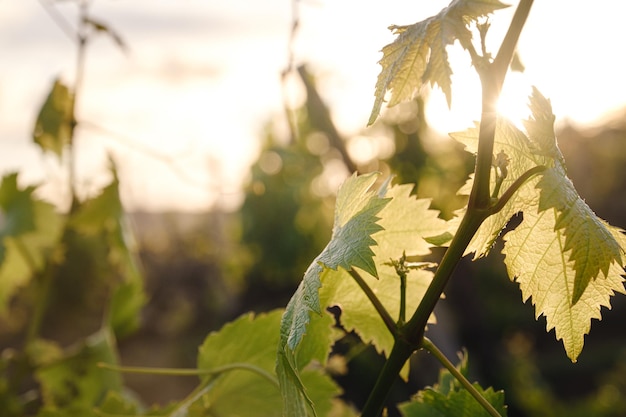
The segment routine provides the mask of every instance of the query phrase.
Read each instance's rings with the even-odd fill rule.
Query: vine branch
[[[541,165],[540,166],[536,166],[528,170],[515,180],[511,185],[502,195],[497,201],[491,208],[490,210],[493,215],[501,211],[508,202],[524,183],[534,176],[546,170],[548,167]]]
[[[391,316],[382,303],[367,284],[356,270],[351,269],[347,271],[350,274],[373,305],[377,312],[392,335],[396,336],[397,332],[397,328],[396,324]]]

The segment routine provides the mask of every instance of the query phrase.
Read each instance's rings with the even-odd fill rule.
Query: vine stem
[[[424,337],[422,343],[422,347],[434,356],[460,383],[481,405],[492,417],[502,417],[500,413],[496,410],[464,376],[447,358],[428,338]]]
[[[375,385],[362,411],[362,417],[379,417],[393,382],[412,353],[419,349],[423,342],[426,324],[448,281],[465,252],[475,233],[486,218],[493,214],[490,190],[490,180],[497,115],[496,104],[520,35],[529,13],[533,0],[521,0],[516,10],[497,55],[491,63],[474,62],[480,76],[482,88],[482,112],[476,161],[475,177],[465,215],[428,288],[417,309],[405,325],[399,328],[392,349]]]
[[[397,327],[395,322],[382,303],[371,289],[357,271],[351,268],[348,272],[356,282],[367,297],[373,305],[379,315],[392,335],[397,335]]]

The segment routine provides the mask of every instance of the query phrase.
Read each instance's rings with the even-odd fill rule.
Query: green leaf
[[[438,383],[434,386],[421,391],[409,402],[398,405],[403,417],[490,417],[489,413],[485,410],[467,390],[463,388],[450,372],[446,370],[441,370]],[[477,383],[472,384],[477,390],[503,417],[507,416],[507,408],[504,402],[504,391],[495,391],[491,388],[484,389]],[[463,375],[467,375],[467,357],[463,356],[457,368]]]
[[[453,0],[448,7],[444,8],[436,15],[415,24],[407,26],[391,26],[390,29],[398,36],[393,42],[382,49],[383,57],[379,62],[382,68],[377,81],[375,93],[376,98],[368,124],[372,124],[378,116],[387,91],[391,92],[389,107],[393,106],[404,100],[410,99],[421,86],[428,83],[432,85],[437,84],[445,94],[449,106],[452,98],[451,87],[451,72],[446,47],[458,40],[465,49],[472,41],[472,33],[467,27],[469,23],[507,6],[497,0]]]
[[[505,120],[497,119],[494,153],[504,152],[509,159],[508,176],[504,179],[501,190],[505,190],[525,172],[537,166],[545,166],[545,170],[522,185],[501,211],[488,218],[481,226],[468,247],[467,252],[476,252],[475,257],[485,255],[512,215],[523,211],[523,222],[505,237],[504,253],[509,276],[520,284],[523,300],[532,299],[536,309],[536,316],[546,315],[547,330],[555,329],[557,339],[562,339],[567,354],[574,362],[583,348],[584,336],[589,331],[592,318],[600,319],[601,306],[610,307],[609,298],[616,292],[624,292],[623,279],[625,240],[623,233],[597,217],[580,197],[567,176],[564,159],[557,145],[553,125],[555,121],[550,102],[534,88],[530,98],[531,118],[524,123],[527,135]],[[467,146],[467,150],[475,152],[477,148],[478,128],[450,135]],[[495,183],[495,175],[492,175],[492,188]]]
[[[372,239],[371,234],[382,229],[377,223],[379,219],[376,215],[388,201],[380,197],[369,189],[377,179],[376,173],[360,176],[353,175],[341,188],[338,193],[335,212],[335,223],[331,240],[327,246],[308,268],[300,285],[288,305],[281,326],[281,342],[284,348],[295,351],[306,331],[310,311],[321,314],[318,291],[321,285],[319,276],[325,267],[335,269],[341,266],[346,269],[356,266],[376,275],[376,268],[373,261],[374,252],[370,249],[376,242]]]
[[[555,329],[557,339],[562,339],[568,357],[574,362],[582,350],[584,342],[584,335],[590,331],[591,319],[601,319],[600,310],[602,306],[610,308],[610,297],[616,292],[624,292],[622,267],[617,263],[609,264],[607,277],[590,281],[576,304],[572,304],[577,273],[574,262],[569,260],[565,251],[566,238],[561,230],[555,229],[558,217],[554,209],[550,209],[539,213],[525,212],[523,221],[517,228],[506,235],[504,253],[508,272],[520,285],[523,301],[532,298],[537,318],[543,314],[546,318],[546,330]],[[609,228],[616,235],[621,232],[614,228]]]
[[[99,368],[97,364],[101,362],[112,364],[117,364],[117,357],[114,337],[108,329],[105,328],[86,339],[84,343],[71,350],[61,359],[38,369],[35,373],[36,378],[41,386],[44,405],[51,407],[73,409],[71,408],[89,409],[100,404],[110,390],[118,392],[122,389],[122,380],[118,373]]]
[[[272,382],[266,377],[237,365],[243,364],[248,367],[255,367],[273,378],[276,361],[276,347],[279,341],[279,332],[282,310],[277,310],[272,312],[255,316],[247,314],[226,325],[218,332],[210,334],[200,348],[198,362],[198,369],[215,370],[226,367],[234,368],[214,375],[202,377],[202,383],[212,386],[203,397],[204,404],[209,404],[210,413],[216,415],[259,416],[278,416],[282,407],[282,400],[277,381]],[[308,369],[302,372],[302,379],[306,384],[310,395],[321,415],[326,415],[332,406],[332,400],[340,391],[329,377],[314,369]],[[297,358],[303,362],[300,369],[309,364],[314,357],[324,357],[320,363],[324,363],[329,350],[318,352],[310,351]],[[323,325],[327,328],[319,333],[329,333],[333,323],[329,315]]]
[[[378,175],[374,173],[361,176],[354,175],[345,182],[338,192],[335,211],[335,222],[331,239],[327,246],[308,268],[298,288],[288,304],[282,319],[280,329],[280,343],[278,348],[277,371],[284,400],[284,412],[290,416],[306,416],[307,403],[312,402],[305,395],[304,385],[300,378],[296,358],[296,350],[305,334],[310,320],[310,312],[316,312],[316,318],[323,318],[318,291],[321,285],[320,276],[325,267],[335,269],[341,267],[345,269],[357,266],[375,275],[376,269],[372,258],[374,254],[370,248],[376,243],[370,235],[382,229],[377,223],[379,219],[376,215],[388,201],[370,190]]]
[[[400,294],[399,278],[393,266],[389,264],[390,260],[398,260],[404,254],[411,256],[428,255],[433,245],[426,240],[430,237],[441,235],[448,227],[447,223],[438,217],[439,211],[429,209],[430,200],[416,199],[410,195],[413,185],[401,185],[391,187],[384,196],[391,199],[379,213],[380,219],[377,223],[384,229],[371,235],[378,244],[372,248],[376,265],[376,275],[360,270],[360,275],[377,296],[393,318],[399,318]],[[379,352],[388,353],[393,345],[393,337],[367,297],[345,270],[325,269],[322,276],[322,287],[319,294],[323,305],[338,305],[341,309],[341,321],[346,330],[355,330],[365,342],[372,342]],[[407,275],[407,316],[416,309],[433,276],[432,272],[425,270],[410,270]]]
[[[554,132],[554,118],[549,100],[542,96],[537,89],[533,89],[530,101],[531,119],[525,122],[532,151],[537,157],[550,158],[547,168],[535,184],[540,196],[532,210],[525,210],[523,223],[515,230],[507,234],[504,253],[509,275],[519,281],[524,301],[531,297],[536,309],[536,316],[545,315],[547,330],[555,329],[557,339],[562,339],[568,357],[575,362],[582,349],[585,335],[590,331],[591,319],[601,319],[600,310],[602,306],[610,308],[610,297],[616,292],[624,292],[623,277],[626,260],[624,255],[626,239],[621,230],[611,226],[596,216],[577,193],[566,172],[565,162],[557,144]]]
[[[596,280],[601,272],[606,278],[613,263],[619,266],[624,265],[623,261],[624,249],[614,236],[618,231],[596,216],[593,212],[577,193],[568,177],[558,168],[553,168],[545,172],[537,186],[541,193],[539,204],[539,213],[547,211],[548,217],[555,213],[553,228],[553,234],[559,237],[559,244],[563,252],[568,254],[569,260],[573,262],[574,275],[573,288],[567,293],[567,299],[573,305],[578,302],[591,280]]]
[[[8,303],[15,292],[18,288],[28,283],[32,276],[43,268],[47,259],[56,247],[60,238],[64,221],[52,205],[36,199],[33,195],[34,187],[20,189],[17,184],[17,174],[10,174],[2,178],[0,189],[0,314],[6,313]]]
[[[55,80],[51,90],[38,115],[33,134],[33,140],[45,151],[51,151],[61,158],[65,146],[69,144],[71,140],[72,130],[72,94],[67,86],[57,79]]]
[[[446,395],[430,389],[427,389],[419,393],[415,401],[410,403],[403,404],[399,407],[404,417],[490,417],[490,414],[473,398],[469,392],[463,389],[458,390]],[[494,406],[502,416],[507,416],[506,407],[504,404],[504,393],[501,391],[495,391],[491,388],[484,390],[475,382],[474,386],[488,402]]]
[[[393,342],[392,336],[372,304],[350,275],[346,271],[350,269],[357,271],[378,297],[392,317],[399,317],[400,281],[390,261],[400,259],[403,255],[412,256],[428,254],[432,245],[429,241],[451,231],[448,223],[437,217],[439,212],[429,209],[430,200],[418,200],[410,195],[412,186],[404,185],[391,187],[383,186],[378,194],[369,190],[377,178],[373,174],[358,177],[352,176],[340,189],[337,199],[334,231],[330,243],[308,269],[301,284],[288,305],[281,326],[281,338],[277,367],[287,415],[306,416],[305,384],[299,379],[296,359],[304,347],[321,343],[319,337],[313,337],[309,330],[320,318],[319,313],[328,306],[337,305],[342,309],[341,322],[349,330],[355,329],[365,342],[372,342],[380,352],[389,352]],[[423,270],[411,270],[407,277],[407,308],[410,312],[416,308],[432,278],[432,272]],[[306,334],[305,343],[301,343]]]

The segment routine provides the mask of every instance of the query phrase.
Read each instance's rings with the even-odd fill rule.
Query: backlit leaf
[[[406,26],[391,26],[390,29],[398,36],[393,42],[382,49],[383,57],[379,62],[382,68],[377,81],[375,93],[376,98],[368,124],[372,124],[378,116],[387,91],[391,93],[388,105],[393,106],[402,101],[411,99],[418,89],[425,84],[438,85],[444,93],[450,106],[452,97],[451,86],[451,71],[446,48],[458,39],[463,47],[467,48],[473,36],[467,25],[471,22],[496,10],[507,6],[497,0],[453,0],[448,7],[443,9],[436,15],[415,24]]]
[[[429,208],[431,200],[417,199],[410,195],[412,185],[400,185],[389,188],[385,195],[391,201],[380,211],[378,224],[384,228],[372,236],[377,243],[372,249],[375,255],[377,274],[373,275],[364,271],[358,272],[377,296],[394,319],[399,319],[400,293],[399,278],[394,268],[388,261],[401,259],[403,253],[408,256],[425,255],[429,253],[432,246],[425,238],[440,235],[447,227],[446,222],[438,217],[438,212]],[[393,343],[393,337],[368,299],[355,282],[344,269],[325,269],[322,276],[322,287],[319,292],[324,305],[338,305],[341,309],[341,321],[346,330],[355,330],[364,341],[373,343],[379,352],[389,353]],[[411,314],[417,307],[432,278],[432,272],[425,270],[410,270],[407,275],[407,316]]]
[[[523,173],[536,166],[545,166],[544,171],[529,180],[518,190],[501,211],[487,219],[481,226],[466,251],[476,253],[475,257],[485,255],[512,215],[523,211],[523,221],[516,229],[505,236],[504,254],[509,276],[520,284],[524,301],[531,298],[536,310],[536,316],[545,315],[548,330],[555,328],[557,340],[562,338],[567,355],[575,361],[582,349],[585,334],[589,331],[592,318],[600,319],[601,306],[610,307],[609,298],[616,292],[624,292],[623,279],[625,241],[622,231],[609,225],[595,215],[578,194],[567,176],[564,159],[557,145],[553,125],[555,121],[550,102],[534,88],[530,98],[531,118],[524,123],[526,134],[505,120],[497,119],[494,153],[504,152],[509,160],[508,175],[503,182],[500,195]],[[477,151],[478,126],[465,132],[450,135],[467,146],[468,151]],[[492,188],[495,183],[495,173],[492,177]]]
[[[551,158],[545,164],[547,168],[535,183],[539,194],[533,208],[524,211],[524,220],[517,229],[507,234],[504,252],[509,275],[519,282],[524,300],[531,298],[536,310],[536,316],[545,315],[547,323],[547,330],[555,329],[557,339],[562,339],[568,357],[575,362],[582,349],[585,335],[590,331],[591,319],[601,319],[600,310],[602,306],[610,308],[609,298],[616,292],[624,292],[623,277],[626,260],[624,255],[626,248],[623,232],[598,218],[577,193],[566,172],[565,162],[557,144],[554,132],[554,119],[550,103],[534,88],[530,103],[532,117],[525,124],[532,151],[538,158]]]
[[[565,250],[566,237],[561,230],[555,229],[558,216],[555,210],[551,209],[539,213],[528,211],[524,213],[524,220],[516,229],[506,234],[504,253],[508,272],[520,285],[523,301],[532,298],[537,318],[541,315],[546,316],[546,330],[555,329],[557,339],[562,339],[568,357],[574,362],[582,350],[584,342],[584,335],[590,331],[591,319],[601,319],[600,310],[602,306],[610,308],[610,297],[616,292],[624,292],[622,267],[617,263],[610,263],[607,276],[590,281],[576,303],[572,304],[577,273],[574,262],[568,259],[568,254]],[[611,228],[612,233],[619,234],[618,230]]]
[[[304,387],[299,375],[296,357],[296,350],[307,331],[310,320],[310,312],[314,312],[316,320],[323,317],[318,290],[321,286],[320,275],[325,268],[336,269],[340,267],[348,269],[355,265],[375,275],[376,269],[372,258],[374,254],[371,248],[376,243],[370,235],[380,230],[378,213],[388,201],[374,192],[369,190],[377,179],[376,173],[360,176],[354,175],[345,182],[338,192],[335,213],[335,222],[331,239],[327,246],[308,268],[299,286],[288,304],[282,319],[280,329],[280,341],[278,349],[277,370],[283,395],[285,414],[292,416],[307,416],[307,405],[310,401],[305,395]]]
[[[369,190],[376,178],[371,174],[349,179],[340,190],[337,200],[334,233],[329,245],[309,268],[298,290],[288,305],[281,327],[281,343],[279,347],[278,372],[285,401],[286,415],[305,416],[307,408],[305,393],[306,385],[298,377],[298,371],[294,364],[304,346],[319,344],[318,337],[310,337],[309,328],[320,319],[318,314],[309,314],[335,305],[341,307],[341,323],[347,329],[356,331],[366,343],[372,343],[379,351],[389,352],[393,342],[391,334],[367,297],[347,271],[351,269],[358,272],[394,318],[399,318],[400,280],[390,261],[400,259],[404,253],[408,256],[427,255],[432,245],[428,238],[438,237],[451,232],[449,224],[438,217],[438,212],[429,209],[430,200],[418,200],[410,195],[412,187],[407,185],[389,187],[385,184],[377,194]],[[407,277],[407,317],[416,308],[432,278],[432,272],[424,270],[410,270]],[[310,282],[314,282],[309,293],[305,291]]]

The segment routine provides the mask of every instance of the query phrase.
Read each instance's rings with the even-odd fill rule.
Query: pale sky
[[[130,209],[199,211],[218,203],[233,208],[241,198],[240,189],[260,145],[261,129],[271,117],[282,117],[280,73],[286,64],[292,15],[292,0],[95,0],[91,9],[92,17],[109,25],[124,39],[129,51],[123,54],[106,36],[99,36],[88,48],[85,82],[79,100],[78,119],[85,122],[77,137],[80,183],[87,192],[94,192],[109,179],[106,174],[107,152],[118,162],[124,203]],[[626,105],[626,61],[621,44],[626,37],[626,26],[621,23],[626,7],[621,0],[589,2],[565,0],[536,1],[518,47],[527,72],[510,78],[508,88],[521,106],[504,106],[511,115],[523,108],[532,84],[552,101],[557,120],[574,120],[580,123],[595,123],[604,113]],[[371,109],[381,48],[394,38],[386,28],[392,24],[412,24],[437,12],[449,1],[421,0],[303,0],[299,1],[300,28],[293,47],[296,64],[306,62],[316,74],[322,94],[331,107],[335,122],[348,135],[363,132]],[[65,172],[50,156],[44,156],[31,140],[33,122],[55,76],[70,84],[74,81],[75,46],[56,25],[37,0],[0,0],[0,174],[19,170],[22,183],[43,183],[42,195],[59,203],[67,195]],[[431,93],[429,121],[439,132],[462,130],[478,117],[480,93],[474,75],[461,57],[455,70],[452,113],[446,110],[441,92]],[[512,9],[494,15],[491,41],[496,45],[512,13]],[[65,0],[58,10],[73,25],[76,15],[73,3]],[[296,104],[300,96],[296,91],[290,101]]]

